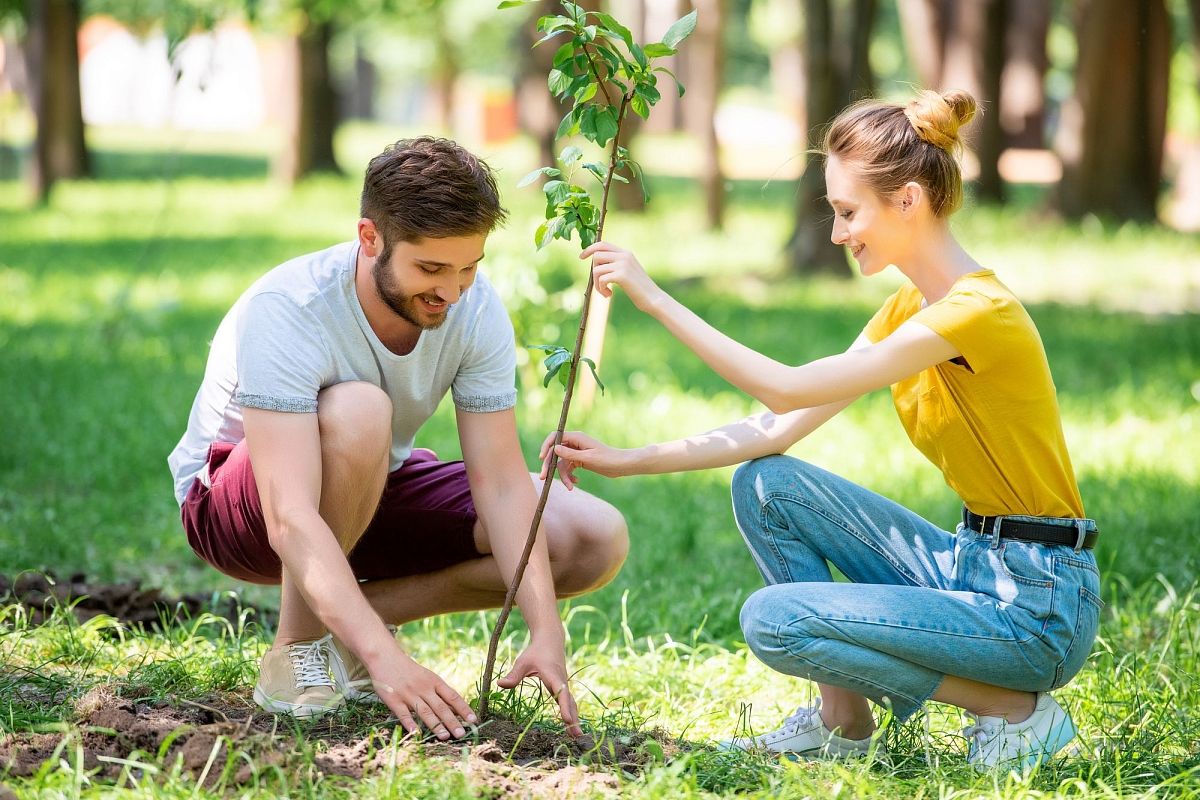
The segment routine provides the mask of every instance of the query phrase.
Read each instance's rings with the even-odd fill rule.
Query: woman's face
[[[831,239],[834,244],[847,247],[857,262],[863,275],[878,274],[890,264],[899,263],[903,260],[912,239],[912,222],[901,210],[901,202],[882,198],[869,186],[860,180],[852,168],[836,156],[830,155],[827,160],[825,171],[827,198],[834,212],[834,219]]]

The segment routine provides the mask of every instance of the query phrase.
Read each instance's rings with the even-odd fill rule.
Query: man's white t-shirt
[[[176,498],[182,504],[195,479],[205,473],[209,447],[214,441],[235,442],[243,440],[242,408],[249,407],[286,412],[315,413],[319,390],[348,381],[363,381],[381,388],[392,401],[393,410],[390,470],[395,470],[410,456],[417,430],[433,413],[448,390],[457,408],[470,412],[490,412],[510,409],[516,404],[514,335],[512,325],[492,285],[482,273],[449,310],[442,326],[422,332],[415,348],[406,355],[396,355],[382,344],[369,325],[356,293],[354,280],[358,251],[357,242],[349,242],[288,261],[259,278],[237,301],[219,325],[211,347],[203,380],[191,410],[187,431],[167,460],[174,478]]]

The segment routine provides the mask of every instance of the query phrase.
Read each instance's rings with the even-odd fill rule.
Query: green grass
[[[262,153],[195,136],[174,150],[118,132],[98,133],[99,181],[61,185],[46,209],[26,209],[18,183],[0,183],[0,573],[46,568],[100,580],[135,579],[173,591],[238,591],[251,603],[274,604],[272,593],[228,581],[193,557],[179,529],[165,458],[182,431],[215,325],[242,288],[277,262],[352,236],[361,164],[389,138],[373,128],[349,128],[339,143],[351,177],[318,179],[290,194],[266,182]],[[1157,229],[1050,221],[1033,198],[1012,209],[968,209],[956,227],[966,246],[1026,298],[1049,352],[1084,501],[1105,532],[1098,549],[1107,604],[1100,640],[1086,670],[1063,693],[1083,731],[1078,753],[1024,781],[979,777],[963,768],[958,719],[942,710],[894,732],[892,765],[783,765],[701,751],[623,783],[629,797],[676,797],[749,791],[768,796],[1108,797],[1200,795],[1194,709],[1200,706],[1196,578],[1200,557],[1200,255],[1194,238]],[[563,607],[584,716],[599,722],[646,723],[698,742],[729,736],[747,713],[757,729],[772,726],[812,693],[806,684],[769,672],[748,653],[737,629],[737,611],[760,580],[731,522],[727,470],[612,481],[586,477],[584,486],[625,511],[634,543],[627,565],[609,587]],[[780,246],[789,228],[791,186],[736,181],[725,232],[703,231],[695,189],[683,180],[659,178],[648,217],[611,216],[609,238],[633,246],[647,265],[697,311],[742,341],[793,363],[829,353],[850,342],[897,279],[801,282],[781,277]],[[0,731],[61,724],[74,700],[97,683],[193,698],[224,689],[247,692],[269,632],[206,620],[150,635],[98,622],[31,627],[11,608],[0,619]],[[571,423],[620,445],[693,433],[753,410],[753,406],[622,299],[615,304],[602,372],[610,391]],[[510,300],[521,343],[569,340],[582,274],[566,247],[536,256],[530,246],[538,196],[508,188],[531,166],[531,146],[519,144],[484,153],[498,166],[513,222],[490,241],[485,269]],[[864,398],[793,451],[951,526],[957,499],[905,439],[885,392]],[[315,777],[311,770],[264,777],[260,796],[288,793],[388,796],[388,781],[413,796],[470,796],[455,765],[419,759],[360,786]],[[443,617],[407,627],[406,641],[416,657],[466,690],[479,677],[491,615]],[[522,367],[521,435],[530,459],[557,416],[559,393],[541,389],[533,364]],[[62,767],[14,785],[22,796],[100,795],[110,791],[77,768],[67,746]],[[445,403],[419,440],[447,457],[457,453],[452,411]],[[165,772],[127,795],[191,796],[194,780]],[[513,625],[507,657],[520,646],[525,631]]]

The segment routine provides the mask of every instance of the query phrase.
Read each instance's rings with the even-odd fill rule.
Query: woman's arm
[[[640,309],[654,317],[721,376],[777,413],[813,408],[852,399],[960,355],[950,342],[919,323],[906,322],[884,340],[794,367],[775,361],[721,333],[666,293],[652,281],[632,253],[600,241],[582,252],[580,257],[592,257],[597,290],[610,297],[613,283],[621,286]]]
[[[578,481],[573,472],[578,467],[609,477],[678,472],[722,467],[785,451],[851,404],[855,397],[812,408],[804,408],[782,414],[766,412],[750,416],[709,431],[680,439],[628,449],[613,448],[581,432],[566,432],[556,451],[559,457],[559,473],[564,485],[571,489]],[[547,457],[555,434],[550,434],[541,447],[542,475],[545,479]],[[865,335],[860,335],[848,352],[871,345]]]

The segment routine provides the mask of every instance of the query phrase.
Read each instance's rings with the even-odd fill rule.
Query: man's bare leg
[[[391,437],[392,405],[386,395],[375,386],[361,382],[347,382],[327,388],[318,395],[318,421],[320,432],[322,464],[322,484],[319,513],[338,540],[344,554],[348,553],[364,533],[377,508],[387,478]],[[310,609],[285,569],[282,578],[279,623],[274,646],[279,647],[298,641],[308,641],[319,638],[327,632],[325,626]]]
[[[610,505],[578,489],[568,493],[561,485],[554,485],[547,504],[539,535],[546,537],[556,593],[559,598],[576,596],[593,590],[609,582],[623,563],[628,550],[628,536],[623,516]],[[449,612],[496,608],[502,604],[507,588],[494,559],[489,555],[434,572],[399,578],[373,581],[363,584],[364,594],[385,622],[396,624]],[[477,523],[475,534],[477,549],[484,553],[492,552],[486,531]],[[538,491],[542,481],[533,476]]]

